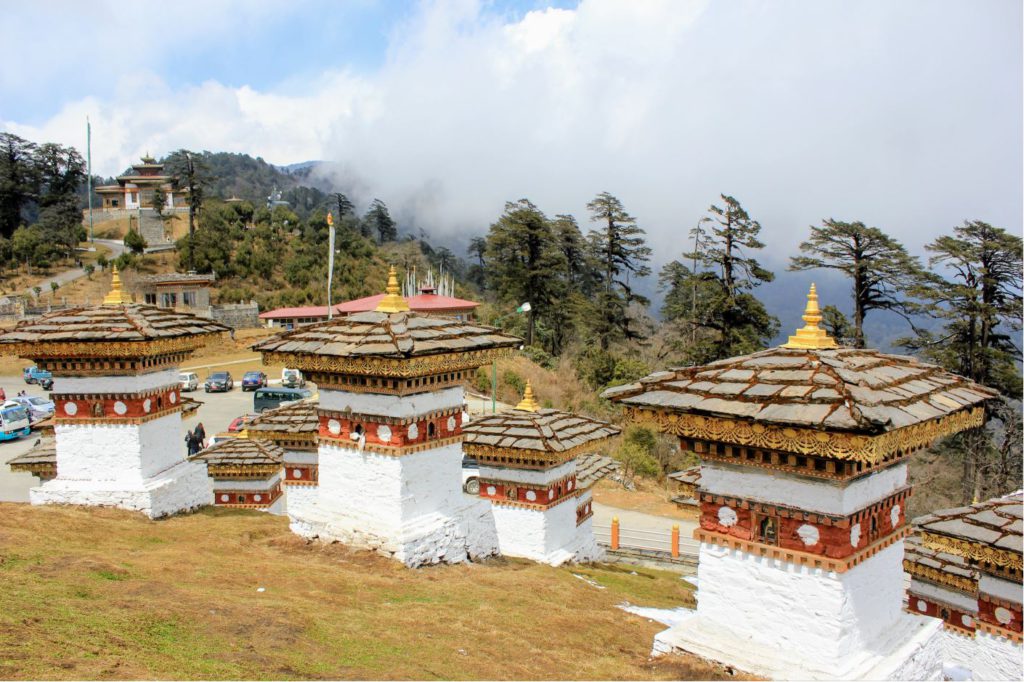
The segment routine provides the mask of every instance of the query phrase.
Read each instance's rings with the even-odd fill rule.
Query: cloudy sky
[[[983,219],[1019,233],[1022,210],[1022,15],[1020,0],[785,1],[589,0],[556,3],[465,0],[410,2],[355,0],[349,2],[218,0],[131,3],[92,1],[5,3],[0,36],[6,55],[0,70],[0,128],[37,141],[52,140],[85,148],[85,116],[92,120],[94,171],[114,175],[147,150],[159,156],[179,147],[251,153],[278,165],[317,159],[332,161],[339,177],[365,203],[378,195],[401,217],[437,236],[483,232],[507,201],[527,196],[551,215],[570,212],[586,223],[585,203],[601,190],[615,193],[649,233],[659,265],[683,250],[685,234],[721,192],[735,195],[764,227],[768,263],[780,270],[811,224],[827,217],[864,220],[898,236],[913,250],[967,218]]]

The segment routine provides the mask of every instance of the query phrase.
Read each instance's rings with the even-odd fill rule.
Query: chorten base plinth
[[[812,650],[786,649],[765,646],[748,639],[738,637],[729,629],[696,615],[655,636],[654,654],[684,652],[727,665],[741,671],[770,679],[857,680],[941,680],[944,649],[942,620],[906,614],[887,635],[871,645],[838,659],[821,659]]]
[[[573,562],[589,562],[599,560],[604,554],[594,538],[590,517],[577,526],[575,498],[571,498],[545,511],[494,504],[493,510],[501,554],[505,556],[523,558],[555,566]]]
[[[357,548],[371,550],[397,560],[412,568],[436,563],[458,563],[486,558],[498,554],[498,539],[489,503],[468,498],[467,503],[445,515],[433,513],[420,516],[394,529],[370,529],[356,520],[323,510],[316,504],[298,509],[289,508],[290,526],[293,532],[303,537],[329,542],[337,542]]]
[[[59,504],[115,507],[141,512],[153,519],[213,504],[212,486],[204,464],[183,461],[151,477],[126,476],[120,479],[71,479],[58,477],[30,490],[30,500],[32,504]]]

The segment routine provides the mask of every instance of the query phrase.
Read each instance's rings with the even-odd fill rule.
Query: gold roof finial
[[[837,342],[818,326],[822,318],[821,312],[819,307],[815,284],[812,283],[807,299],[807,304],[802,318],[806,324],[795,333],[782,347],[786,348],[807,349],[824,349],[837,347]]]
[[[116,305],[129,304],[133,303],[131,295],[127,292],[122,290],[122,282],[117,269],[117,265],[112,265],[112,278],[111,289],[103,300],[103,305]]]
[[[326,217],[326,221],[329,227],[332,227],[334,222],[332,213],[330,212],[329,211]]]
[[[392,313],[409,311],[410,307],[406,299],[401,296],[395,268],[391,265],[386,290],[386,294],[376,308],[376,312]]]
[[[530,381],[527,381],[522,401],[517,405],[515,409],[525,411],[536,412],[540,407],[535,399]]]

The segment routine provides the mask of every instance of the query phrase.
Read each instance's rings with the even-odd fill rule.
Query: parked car
[[[479,465],[477,460],[464,456],[462,462],[463,492],[474,496],[479,494],[480,487],[479,478]]]
[[[35,423],[49,418],[55,414],[55,403],[49,399],[37,396],[17,396],[11,399],[21,405],[27,410],[31,423]]]
[[[182,391],[185,392],[194,391],[198,389],[199,385],[199,378],[197,374],[193,372],[183,372],[179,374],[179,379]]]
[[[244,374],[241,384],[242,391],[254,390],[265,387],[268,385],[268,377],[263,371],[250,371]]]
[[[238,432],[244,429],[246,425],[258,416],[257,414],[246,414],[235,418],[229,425],[227,431],[233,433]]]
[[[311,397],[313,392],[308,389],[292,388],[261,388],[256,391],[254,395],[254,412],[259,413],[287,404],[299,401]]]
[[[216,372],[208,377],[204,384],[204,389],[206,393],[215,392],[224,392],[231,391],[234,386],[234,382],[230,372]]]
[[[286,388],[305,388],[306,381],[301,371],[297,369],[287,368],[282,369],[282,386]]]
[[[1,386],[0,388],[0,404],[1,404],[7,400],[5,391]]]
[[[36,366],[31,366],[23,370],[23,378],[26,384],[31,384],[38,383],[39,380],[44,378],[49,379],[53,377],[50,371],[41,369]]]

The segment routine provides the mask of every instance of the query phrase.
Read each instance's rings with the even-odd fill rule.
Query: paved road
[[[203,403],[196,414],[184,421],[180,446],[184,452],[184,428],[193,429],[197,423],[202,422],[208,438],[221,431],[225,431],[232,420],[239,415],[252,412],[253,392],[242,392],[239,387],[240,377],[236,377],[236,389],[227,393],[206,394],[201,390],[187,394]],[[37,479],[25,472],[12,473],[6,465],[7,461],[29,450],[39,436],[34,435],[15,441],[0,442],[0,501],[28,502],[28,489],[38,484]],[[8,396],[16,395],[20,390],[25,390],[31,395],[46,395],[37,385],[25,385],[20,376],[0,376],[0,387],[4,388]],[[315,392],[315,385],[306,385]],[[206,379],[201,373],[200,378]]]
[[[86,275],[84,269],[80,268],[73,268],[54,275],[48,281],[56,282],[61,287],[69,283]],[[118,240],[96,239],[95,243],[104,245],[111,249],[111,253],[108,260],[115,258],[123,253],[125,249],[122,241]],[[34,292],[30,287],[25,291],[29,296],[33,296]]]

